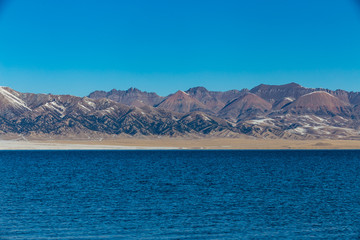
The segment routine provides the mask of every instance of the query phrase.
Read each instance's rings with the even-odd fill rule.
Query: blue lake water
[[[360,151],[0,151],[0,239],[262,239],[360,239]]]

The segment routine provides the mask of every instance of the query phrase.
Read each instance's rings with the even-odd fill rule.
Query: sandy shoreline
[[[168,138],[160,139],[146,139],[124,138],[125,139],[102,140],[104,141],[94,140],[38,140],[26,141],[0,140],[0,150],[85,150],[94,150],[96,149],[109,150],[144,149],[142,150],[169,149],[253,149],[360,149],[360,140],[309,140],[257,139],[233,138],[217,138],[195,139]]]
[[[179,148],[163,147],[132,146],[112,145],[97,145],[90,142],[86,142],[82,143],[74,142],[69,141],[68,143],[63,143],[52,141],[51,142],[45,141],[7,141],[2,140],[0,143],[0,150],[132,150],[141,149],[145,150],[166,149],[177,149]]]

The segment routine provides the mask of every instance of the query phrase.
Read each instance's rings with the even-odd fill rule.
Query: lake
[[[0,151],[0,239],[180,239],[360,239],[360,151],[192,151],[136,151]]]

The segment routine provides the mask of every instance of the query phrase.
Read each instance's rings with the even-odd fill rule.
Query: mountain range
[[[328,138],[333,139],[359,139],[360,133],[360,93],[341,90],[334,91],[321,88],[306,88],[294,83],[283,85],[259,85],[250,90],[210,91],[203,87],[196,87],[174,93],[164,97],[152,92],[146,92],[133,88],[126,90],[96,91],[91,93],[86,97],[80,97],[68,95],[36,94],[18,92],[8,87],[0,87],[0,135],[18,135],[30,137],[67,138],[90,138],[128,136],[145,137],[177,136],[188,137],[238,137],[244,135],[262,138],[306,139]]]

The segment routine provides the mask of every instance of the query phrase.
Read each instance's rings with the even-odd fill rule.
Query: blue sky
[[[66,93],[83,96],[94,90],[126,89],[132,87],[165,95],[180,89],[185,90],[194,86],[204,86],[211,90],[222,90],[251,88],[261,83],[270,84],[282,84],[292,82],[297,82],[306,87],[324,87],[332,89],[338,88],[360,92],[360,3],[355,0],[303,0],[299,1],[279,0],[197,0],[133,0],[129,1],[121,0],[52,0],[7,0],[3,5],[0,1],[0,85],[9,86],[19,91],[61,94]]]

